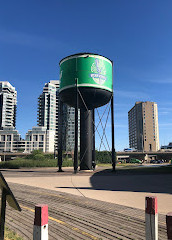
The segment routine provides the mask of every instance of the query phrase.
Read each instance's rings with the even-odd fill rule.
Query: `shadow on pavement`
[[[172,174],[148,173],[142,173],[144,172],[137,173],[130,171],[120,171],[114,172],[113,173],[111,169],[107,169],[105,170],[96,172],[90,176],[90,180],[91,186],[85,187],[58,187],[56,188],[67,189],[78,189],[85,190],[83,189],[93,190],[97,190],[118,191],[139,192],[160,193],[165,193],[172,194]]]
[[[172,194],[172,174],[144,173],[136,173],[138,174],[128,171],[120,171],[115,173],[113,172],[109,169],[94,173],[95,174],[90,177],[90,181],[92,186],[92,189],[99,190],[120,191],[140,192],[161,193],[165,193]]]

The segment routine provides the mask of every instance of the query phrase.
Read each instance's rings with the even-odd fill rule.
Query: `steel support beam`
[[[92,160],[93,142],[93,111],[91,110],[81,109],[80,116],[80,170],[91,170],[92,168]]]
[[[92,117],[93,121],[92,119],[93,133],[92,142],[93,146],[92,155],[92,167],[94,171],[95,169],[96,164],[95,153],[95,111],[93,108],[92,113]]]
[[[78,167],[78,92],[77,79],[75,79],[76,83],[75,81],[75,142],[74,157],[74,173],[77,173]]]
[[[63,172],[62,167],[62,122],[63,118],[62,120],[63,108],[63,103],[59,98],[59,114],[58,118],[59,116],[58,121],[59,126],[58,129],[58,169],[59,167],[58,172]]]
[[[112,139],[112,170],[115,171],[116,171],[116,157],[115,148],[114,143],[115,145],[114,136],[114,103],[113,98],[113,94],[112,92],[111,105],[111,123]]]

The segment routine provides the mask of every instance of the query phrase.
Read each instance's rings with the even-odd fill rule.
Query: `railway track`
[[[48,204],[49,212],[49,240],[64,239],[68,240],[73,239],[91,239],[95,240],[102,239],[145,239],[145,232],[144,211],[142,210],[95,200],[83,197],[80,197],[69,194],[23,185],[10,183],[10,187],[15,195],[22,209],[21,213],[11,209],[8,205],[7,210],[6,224],[12,229],[18,232],[25,239],[31,240],[33,237],[32,233],[34,217],[34,208],[36,204]],[[166,234],[165,215],[159,215],[159,239],[167,239]]]

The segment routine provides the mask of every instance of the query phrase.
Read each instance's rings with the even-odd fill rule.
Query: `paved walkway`
[[[145,196],[157,196],[158,200],[158,212],[164,214],[168,212],[172,211],[172,174],[142,174],[138,175],[126,174],[114,174],[109,171],[105,171],[101,168],[99,168],[94,172],[80,172],[77,174],[73,174],[73,168],[65,168],[63,173],[58,173],[56,168],[48,168],[46,169],[35,169],[9,170],[1,171],[6,178],[7,182],[23,184],[31,186],[38,187],[51,190],[55,190],[80,196],[84,196],[90,198],[118,204],[144,210],[145,206]]]
[[[7,204],[7,210],[6,221],[9,228],[15,231],[26,240],[33,239],[33,235],[34,209],[35,205],[39,203],[47,204],[48,206],[49,219],[48,223],[49,235],[49,240],[61,239],[69,240],[73,239],[80,240],[80,239],[87,240],[91,239],[94,240],[107,240],[111,239],[136,240],[136,239],[143,240],[145,239],[145,214],[143,210],[123,206],[116,204],[108,203],[74,195],[45,189],[12,183],[10,183],[10,187],[15,195],[22,209],[22,213],[9,208]],[[167,235],[166,230],[165,215],[159,214],[158,219],[159,224],[158,233],[158,240],[165,240]]]

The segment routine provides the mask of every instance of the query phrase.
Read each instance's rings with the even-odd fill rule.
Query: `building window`
[[[1,141],[5,141],[5,135],[2,135],[1,137]]]
[[[7,141],[11,141],[11,135],[7,135]]]
[[[39,137],[39,141],[42,142],[44,141],[44,135],[40,135]]]
[[[11,142],[7,142],[6,145],[7,147],[11,147]]]
[[[38,147],[38,143],[36,142],[34,142],[33,145],[34,148],[37,148]]]
[[[37,141],[38,140],[38,136],[37,135],[33,135],[33,141]]]

